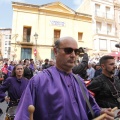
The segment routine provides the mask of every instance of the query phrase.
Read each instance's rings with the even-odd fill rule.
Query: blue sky
[[[32,4],[36,4],[39,5],[53,2],[58,1],[59,1],[71,8],[75,10],[76,9],[79,7],[83,0],[0,0],[0,28],[12,28],[12,1],[21,2]]]

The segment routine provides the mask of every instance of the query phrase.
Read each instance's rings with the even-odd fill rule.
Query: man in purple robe
[[[55,42],[54,53],[55,53],[56,61],[56,66],[54,66],[44,70],[35,76],[31,78],[27,87],[25,91],[20,100],[17,110],[16,115],[14,120],[29,120],[29,114],[28,109],[29,105],[34,105],[35,109],[33,117],[34,120],[85,120],[92,119],[92,116],[87,106],[83,96],[82,91],[72,72],[72,68],[74,67],[76,59],[76,57],[79,53],[79,51],[76,40],[70,37],[64,37]],[[97,104],[94,99],[87,90],[82,79],[78,76],[83,85],[86,94],[89,100],[93,110],[96,117],[105,112],[108,114],[106,118],[106,120],[114,120],[113,115],[114,117],[113,112],[109,112],[111,111],[111,109],[107,109],[101,110]]]

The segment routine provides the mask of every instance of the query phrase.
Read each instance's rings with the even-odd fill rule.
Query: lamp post
[[[35,40],[35,47],[34,51],[35,59],[35,63],[37,60],[37,44],[38,34],[36,33],[34,34]]]

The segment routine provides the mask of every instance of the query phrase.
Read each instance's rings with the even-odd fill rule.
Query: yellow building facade
[[[75,11],[60,2],[55,2],[47,4],[41,5],[25,4],[27,3],[12,2],[13,14],[12,30],[11,49],[11,53],[15,60],[25,59],[26,58],[31,59],[29,58],[38,59],[43,59],[47,58],[49,59],[54,58],[53,51],[53,47],[54,43],[58,38],[66,36],[70,36],[74,38],[75,38],[78,43],[79,47],[87,47],[89,50],[89,55],[92,51],[93,46],[92,35],[92,29],[91,24],[92,20],[91,15],[83,14]],[[38,36],[38,38],[35,38],[35,32]],[[36,57],[34,53],[36,49],[37,50]]]

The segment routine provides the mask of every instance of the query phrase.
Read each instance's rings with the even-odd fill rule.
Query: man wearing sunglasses
[[[54,52],[56,59],[56,65],[48,68],[44,70],[35,76],[31,78],[31,79],[26,89],[23,94],[17,109],[16,115],[14,120],[29,120],[29,116],[28,109],[29,105],[34,105],[35,109],[33,117],[34,120],[85,120],[92,119],[91,114],[87,106],[83,96],[82,93],[81,89],[72,72],[72,68],[74,67],[77,55],[79,55],[79,51],[78,46],[76,40],[71,37],[65,37],[61,38],[55,42]],[[87,90],[82,79],[78,76],[80,81],[82,82],[85,92],[90,102],[95,115],[95,116],[99,116],[102,113],[106,112],[108,115],[106,116],[106,120],[114,120],[113,115],[114,117],[113,113],[106,109],[107,110],[101,110],[93,98]]]

